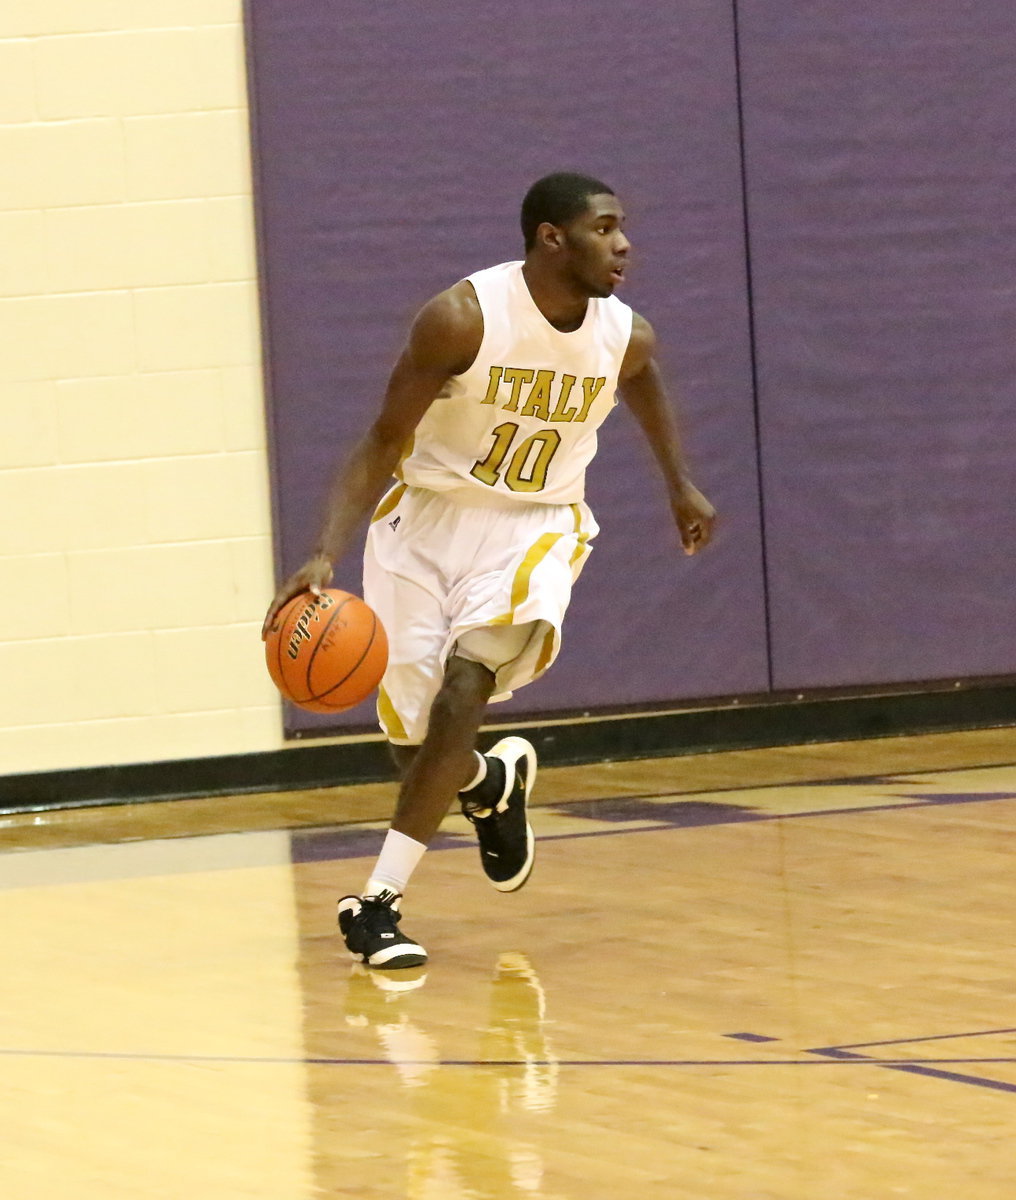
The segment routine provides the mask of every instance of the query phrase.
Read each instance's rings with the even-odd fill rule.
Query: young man
[[[715,510],[691,482],[653,353],[655,339],[650,325],[612,295],[624,276],[630,249],[621,206],[610,186],[586,176],[556,173],[532,185],[520,212],[526,259],[480,271],[431,299],[420,311],[391,375],[380,413],[335,478],[316,554],[280,587],[265,620],[266,631],[285,602],[300,591],[323,589],[353,535],[393,474],[398,481],[378,504],[369,526],[364,565],[364,596],[388,631],[390,657],[377,708],[402,778],[394,819],[363,894],[339,900],[339,924],[349,950],[373,968],[420,966],[427,953],[399,929],[401,893],[456,795],[478,834],[482,866],[495,888],[507,893],[523,886],[533,866],[534,842],[526,808],[536,773],[535,750],[520,737],[507,737],[481,756],[475,741],[487,705],[540,676],[558,655],[563,615],[597,527],[583,500],[585,470],[596,451],[596,431],[620,395],[635,415],[660,466],[685,552],[692,555],[710,542]]]

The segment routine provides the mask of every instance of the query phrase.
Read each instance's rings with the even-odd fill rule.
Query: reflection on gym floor
[[[405,923],[432,953],[427,969],[385,975],[350,963],[335,927],[335,899],[363,879],[384,825],[361,817],[379,788],[7,818],[0,825],[0,951],[3,955],[0,1193],[15,1200],[298,1200],[335,1196],[376,1200],[794,1200],[895,1196],[1009,1200],[1016,1044],[1009,1002],[1016,965],[1011,909],[1016,737],[1003,730],[545,771],[542,775],[537,873],[520,894],[501,897],[485,884],[467,823],[453,816],[412,882]]]
[[[417,990],[425,985],[426,973],[418,971],[415,978],[369,971],[359,965],[353,965],[344,999],[345,1020],[349,1026],[370,1030],[409,1096],[413,1131],[406,1149],[405,1195],[502,1197],[539,1195],[544,1172],[541,1144],[545,1132],[539,1121],[532,1124],[527,1137],[527,1115],[552,1113],[557,1095],[558,1066],[544,1028],[545,995],[535,972],[524,953],[502,952],[490,976],[488,1004],[475,1061],[444,1061],[436,1038],[412,1020]],[[342,1179],[328,1180],[326,1163],[322,1163],[319,1186],[324,1195]],[[456,1066],[476,1073],[471,1085],[463,1087],[462,1070],[449,1069]]]

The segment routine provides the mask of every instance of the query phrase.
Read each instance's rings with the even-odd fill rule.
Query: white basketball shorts
[[[547,505],[521,502],[502,507],[479,506],[399,483],[383,498],[371,521],[365,549],[363,587],[365,600],[378,615],[389,639],[389,664],[379,689],[378,716],[385,735],[395,744],[418,745],[426,734],[431,705],[441,685],[448,658],[468,631],[505,628],[506,640],[493,639],[511,658],[491,663],[492,637],[466,639],[462,655],[488,664],[495,673],[494,702],[507,699],[514,691],[542,675],[559,653],[564,613],[598,527],[586,504]]]

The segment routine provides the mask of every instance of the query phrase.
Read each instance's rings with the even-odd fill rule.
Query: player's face
[[[565,266],[569,275],[590,297],[609,297],[623,280],[631,244],[624,232],[624,212],[616,197],[607,193],[590,197],[586,211],[563,227],[563,244],[567,251]]]

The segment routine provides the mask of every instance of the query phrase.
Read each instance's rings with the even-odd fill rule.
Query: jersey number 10
[[[561,434],[556,430],[544,430],[528,437],[517,446],[503,475],[506,486],[516,492],[539,492],[545,487],[550,463],[561,442]],[[520,426],[509,422],[494,428],[494,443],[486,458],[474,464],[470,471],[471,475],[490,487],[496,486],[501,478],[501,470]]]

